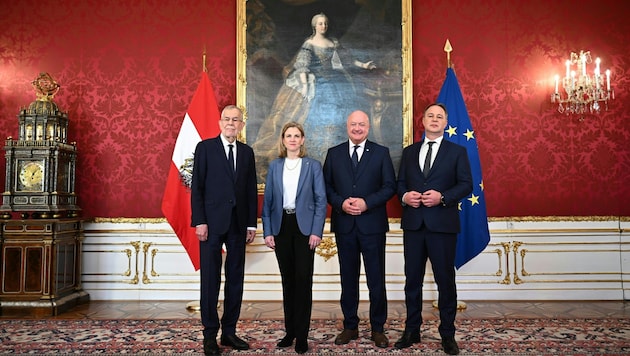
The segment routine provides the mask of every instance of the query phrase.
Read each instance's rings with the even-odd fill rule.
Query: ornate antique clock
[[[29,212],[35,218],[45,218],[76,217],[80,208],[76,205],[75,182],[75,171],[77,151],[76,145],[67,143],[68,116],[66,112],[61,112],[52,99],[59,89],[59,85],[46,73],[41,73],[32,83],[38,98],[26,108],[21,110],[18,116],[19,130],[18,141],[9,136],[5,142],[6,172],[5,189],[0,207],[1,217],[8,219],[11,212],[22,212],[22,217],[28,217]]]
[[[60,86],[46,73],[41,73],[32,83],[38,98],[18,114],[19,132],[18,141],[9,136],[5,141],[6,181],[0,208],[0,315],[21,315],[44,316],[55,315],[89,299],[89,294],[81,288],[81,262],[82,242],[84,237],[83,222],[78,216],[79,208],[76,204],[75,183],[76,145],[67,143],[68,116],[52,101]],[[13,219],[14,211],[22,219]]]

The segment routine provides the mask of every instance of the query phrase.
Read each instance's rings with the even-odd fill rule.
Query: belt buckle
[[[289,215],[295,214],[296,210],[295,212],[295,209],[284,209],[284,212]]]

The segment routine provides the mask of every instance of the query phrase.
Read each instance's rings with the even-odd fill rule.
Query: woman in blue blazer
[[[306,157],[304,128],[296,122],[288,122],[282,129],[278,145],[279,157],[270,163],[265,185],[262,213],[263,235],[267,246],[275,251],[282,280],[283,294],[283,304],[286,336],[278,342],[277,347],[289,347],[296,340],[295,349],[296,353],[305,353],[308,349],[307,337],[309,329],[312,306],[312,289],[315,249],[321,242],[327,209],[326,190],[320,161]]]

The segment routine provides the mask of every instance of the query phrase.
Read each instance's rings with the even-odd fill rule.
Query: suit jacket
[[[356,175],[353,171],[353,165],[349,153],[349,142],[347,141],[328,150],[323,169],[328,201],[331,206],[331,232],[347,233],[352,229],[355,223],[361,233],[368,234],[388,232],[389,228],[386,206],[387,201],[396,193],[396,178],[388,148],[367,140],[365,144],[364,151],[358,165]],[[342,202],[349,197],[359,197],[365,200],[368,210],[357,216],[349,215],[342,210]]]
[[[325,187],[320,161],[303,156],[296,197],[296,216],[300,232],[307,236],[314,235],[322,237],[326,216],[327,207]],[[283,171],[285,158],[278,158],[271,162],[266,180],[262,211],[263,237],[271,235],[276,236],[280,233],[283,213]]]
[[[460,229],[458,202],[472,192],[473,184],[471,170],[466,149],[452,142],[443,139],[428,176],[426,179],[419,165],[419,154],[422,141],[413,144],[405,148],[402,155],[397,184],[398,195],[401,200],[404,194],[409,191],[423,192],[432,189],[442,193],[446,207],[441,204],[430,208],[422,205],[416,208],[403,204],[403,212],[400,226],[404,230],[418,230],[424,222],[429,230],[436,232],[449,233],[458,233]]]
[[[232,172],[233,168],[229,166],[221,138],[217,137],[204,140],[197,144],[194,157],[191,198],[192,218],[191,225],[207,224],[209,234],[225,234],[230,226],[232,210],[235,206],[239,230],[245,233],[248,227],[255,227],[257,223],[257,191],[254,152],[248,145],[236,141],[236,164],[237,170],[234,178]]]

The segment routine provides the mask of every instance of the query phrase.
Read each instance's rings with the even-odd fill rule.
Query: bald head
[[[367,139],[369,133],[369,129],[370,125],[368,116],[365,112],[357,110],[353,112],[348,116],[347,121],[347,132],[350,140],[355,144],[359,144]]]

